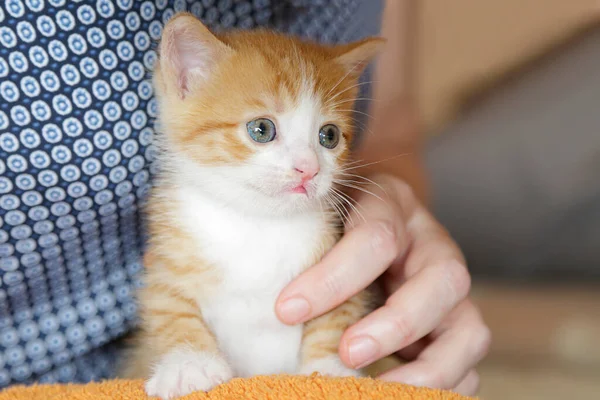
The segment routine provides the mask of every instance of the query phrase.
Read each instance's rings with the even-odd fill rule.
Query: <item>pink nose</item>
[[[316,155],[313,151],[305,151],[297,154],[292,164],[294,169],[301,179],[303,184],[307,182],[313,178],[318,174],[320,165],[318,159]]]
[[[313,178],[318,174],[319,170],[319,169],[318,165],[310,165],[304,164],[306,165],[299,165],[293,168],[300,174],[300,175],[303,182],[307,182]]]

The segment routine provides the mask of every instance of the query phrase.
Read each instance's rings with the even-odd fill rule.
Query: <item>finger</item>
[[[406,361],[411,361],[415,360],[418,356],[430,343],[427,337],[424,338],[413,343],[409,345],[404,348],[397,351],[396,354],[402,359]]]
[[[402,382],[416,386],[424,386],[445,389],[451,389],[457,387],[465,378],[469,372],[487,353],[490,341],[490,333],[488,329],[483,323],[477,311],[470,302],[466,301],[455,310],[460,316],[450,318],[453,322],[439,337],[418,356],[417,360],[388,372],[381,376],[382,379]]]
[[[444,264],[456,261],[466,266],[464,258],[460,249],[441,224],[435,219],[433,215],[417,202],[411,190],[402,185],[398,185],[396,192],[396,200],[399,205],[400,219],[406,222],[406,235],[411,238],[411,247],[402,263],[394,263],[387,273],[386,288],[389,294],[395,292],[407,280],[423,269],[433,265]]]
[[[463,380],[452,390],[455,392],[462,395],[467,396],[475,396],[479,391],[480,383],[480,379],[479,375],[475,370],[471,370]]]
[[[283,290],[276,304],[276,312],[281,321],[288,324],[294,324],[306,321],[330,310],[339,305],[368,286],[377,279],[396,257],[398,253],[408,245],[403,230],[403,225],[393,221],[375,220],[360,225],[348,232],[336,246],[316,265],[306,271]]]
[[[386,304],[348,329],[341,339],[340,354],[344,362],[351,367],[358,368],[367,365],[380,358],[391,354],[420,339],[435,329],[453,308],[467,296],[470,285],[470,277],[465,267],[455,261],[445,265],[437,265],[423,269],[407,282],[387,300]]]
[[[426,241],[421,240],[419,241],[414,240],[402,263],[394,263],[386,273],[386,277],[383,281],[385,285],[385,289],[387,293],[394,293],[400,289],[403,285],[421,271],[427,268],[445,266],[449,268],[457,267],[457,263],[464,272],[463,280],[471,281],[462,255],[459,249],[451,239],[447,237],[440,237],[436,238],[432,238]],[[467,283],[460,280],[458,283]]]

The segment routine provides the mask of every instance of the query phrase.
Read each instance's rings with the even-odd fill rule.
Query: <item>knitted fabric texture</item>
[[[269,377],[257,377],[249,379],[235,379],[226,384],[220,385],[208,393],[197,392],[181,398],[181,400],[301,400],[305,399],[318,400],[467,400],[469,399],[451,392],[424,388],[419,388],[365,378],[327,378],[318,376],[304,377],[273,376]],[[124,381],[115,380],[106,382],[81,385],[52,385],[28,387],[14,387],[0,394],[0,400],[141,400],[150,399],[144,394],[142,381]]]

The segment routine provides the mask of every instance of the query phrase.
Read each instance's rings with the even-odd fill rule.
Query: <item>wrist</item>
[[[385,161],[362,168],[358,170],[358,174],[367,177],[376,181],[392,179],[393,180],[398,179],[410,187],[416,198],[423,204],[428,205],[430,196],[429,181],[421,156],[416,155],[406,154],[400,158],[393,160]]]
[[[371,129],[365,133],[366,137],[354,155],[354,159],[360,160],[361,168],[357,168],[356,172],[362,176],[384,174],[393,176],[402,180],[411,187],[416,197],[424,204],[428,204],[429,194],[429,183],[423,158],[423,147],[420,122],[412,100],[401,97],[385,108],[374,108]]]

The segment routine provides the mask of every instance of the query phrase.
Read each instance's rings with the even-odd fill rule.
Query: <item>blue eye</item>
[[[322,127],[319,132],[319,141],[322,146],[329,149],[333,149],[338,145],[339,141],[340,132],[338,127],[332,124],[329,124]]]
[[[275,139],[276,134],[276,130],[275,125],[271,120],[263,118],[258,119],[254,120],[247,123],[247,129],[248,133],[253,140],[259,143],[267,143]]]

